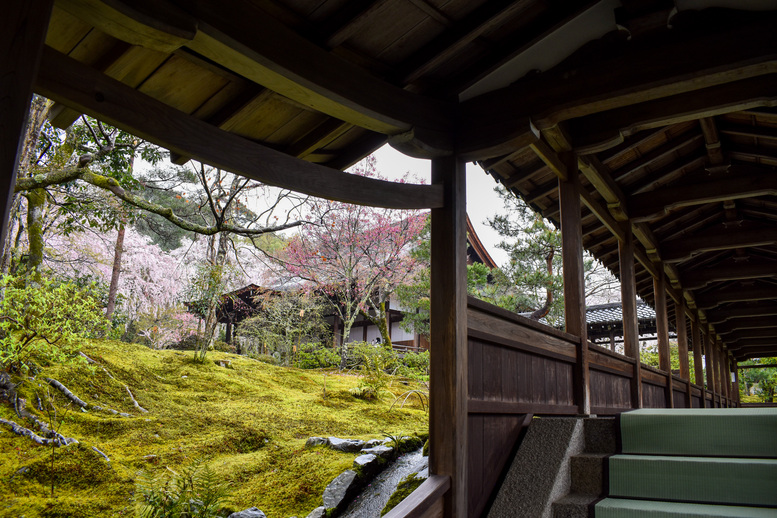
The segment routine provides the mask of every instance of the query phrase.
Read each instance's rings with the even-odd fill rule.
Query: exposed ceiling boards
[[[505,87],[533,71],[545,71],[556,65],[585,44],[617,29],[614,10],[621,5],[620,0],[602,0],[572,20],[558,28],[558,30],[535,42],[528,48],[507,63],[464,91],[459,96],[459,100],[464,101],[485,93]]]

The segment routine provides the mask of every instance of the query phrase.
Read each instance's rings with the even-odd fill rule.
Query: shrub
[[[139,508],[139,515],[143,518],[217,518],[228,497],[228,487],[219,481],[219,476],[198,461],[182,469],[180,474],[170,470],[171,475],[165,478],[142,473],[138,474],[137,491]]]
[[[340,356],[336,351],[328,347],[323,346],[317,343],[305,343],[300,345],[295,356],[294,363],[294,367],[305,369],[330,368],[339,366],[340,361]]]
[[[363,342],[355,342],[351,347],[349,358],[349,366],[358,368],[363,375],[361,385],[350,391],[354,396],[363,399],[379,399],[382,391],[387,387],[389,379],[387,372],[394,372],[398,365],[397,357],[395,352],[382,346]]]
[[[25,284],[23,279],[4,274],[0,279],[0,288],[4,293],[0,306],[0,369],[11,370],[25,370],[29,367],[28,363],[33,355],[39,355],[50,361],[62,362],[74,359],[78,350],[77,338],[100,336],[107,332],[109,324],[105,318],[96,293],[89,287],[80,287],[70,282],[59,282],[40,276],[31,275]]]
[[[430,356],[428,351],[424,351],[419,353],[408,352],[401,358],[401,362],[396,374],[421,381],[428,381],[429,375]]]

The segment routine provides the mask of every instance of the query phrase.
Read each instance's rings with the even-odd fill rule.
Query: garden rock
[[[326,514],[326,508],[322,506],[315,509],[308,514],[306,518],[325,518]]]
[[[394,448],[382,445],[381,445],[368,448],[364,448],[361,450],[363,454],[372,454],[384,459],[390,459],[393,453]]]
[[[383,440],[381,439],[372,439],[368,441],[364,445],[363,449],[368,449],[383,444]]]
[[[357,480],[357,473],[352,470],[346,470],[337,477],[328,485],[324,491],[323,498],[324,507],[328,509],[335,509],[341,506],[345,501],[354,487]]]
[[[353,466],[361,475],[363,477],[371,478],[385,467],[386,461],[373,454],[365,454],[358,457],[354,460]]]
[[[305,447],[310,448],[320,446],[324,446],[328,445],[328,439],[321,437],[309,437],[306,442]]]
[[[228,516],[228,518],[266,518],[266,515],[262,511],[255,507],[251,507],[242,511],[233,513]]]
[[[349,453],[358,452],[364,447],[365,443],[364,441],[355,439],[342,439],[334,437],[329,437],[328,440],[330,448],[334,450]]]

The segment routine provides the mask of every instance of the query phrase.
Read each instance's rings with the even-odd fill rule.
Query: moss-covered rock
[[[399,482],[397,488],[391,496],[381,512],[381,516],[385,515],[395,507],[423,483],[425,479],[419,476],[415,473],[410,474]]]

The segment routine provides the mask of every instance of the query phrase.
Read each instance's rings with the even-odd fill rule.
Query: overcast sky
[[[500,240],[499,235],[489,227],[486,220],[498,212],[504,211],[502,202],[493,190],[497,183],[478,166],[468,162],[466,171],[467,177],[467,211],[477,234],[496,263],[501,266],[506,260],[507,256],[505,252],[495,247]],[[431,179],[431,164],[429,160],[416,159],[406,156],[387,145],[385,145],[374,154],[377,159],[377,169],[384,176],[391,178],[398,178],[408,172],[430,183]]]

